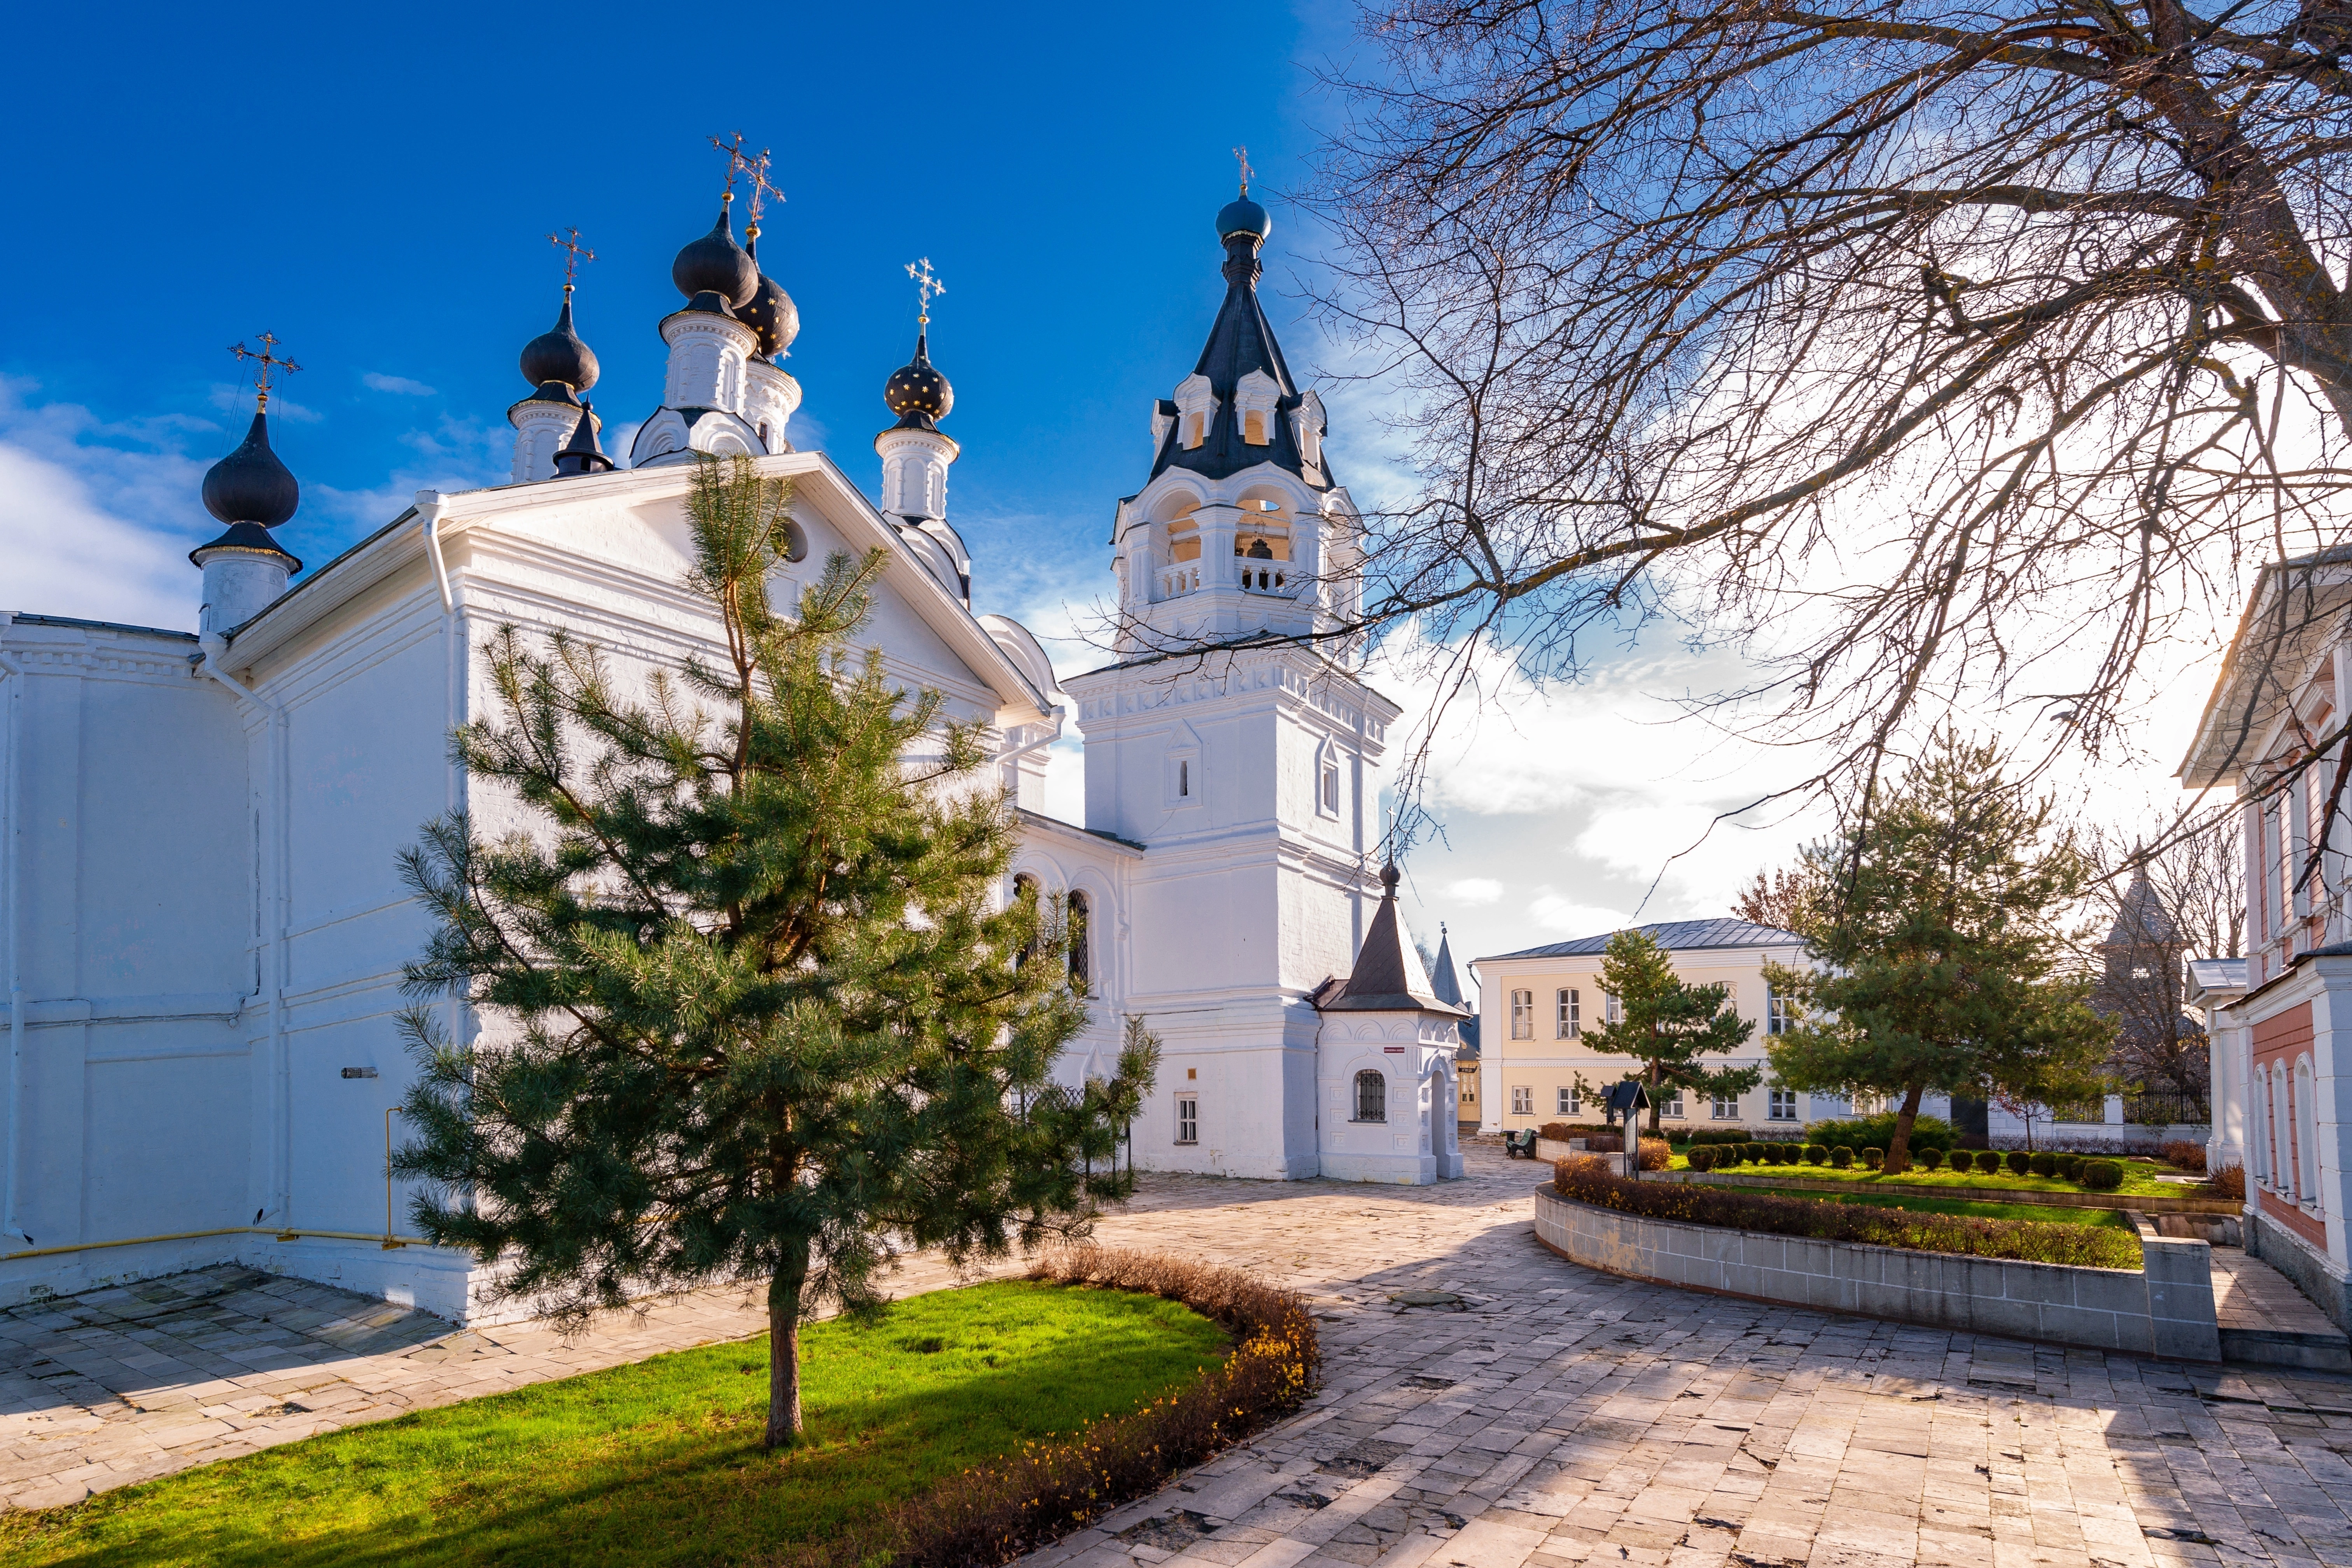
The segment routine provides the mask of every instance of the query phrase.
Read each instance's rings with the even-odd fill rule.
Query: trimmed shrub
[[[1860,1152],[1866,1168],[1876,1171],[1883,1169],[1885,1158],[1885,1150],[1875,1147],[1869,1147]]]
[[[1805,1164],[1816,1166],[1823,1164],[1829,1157],[1829,1152],[1826,1146],[1817,1143],[1809,1143],[1803,1147],[1802,1155]]]
[[[1856,1148],[1890,1146],[1899,1116],[1892,1111],[1872,1116],[1816,1122],[1807,1127],[1807,1140],[1832,1146],[1842,1142]],[[1933,1147],[1948,1152],[1955,1146],[1957,1131],[1945,1119],[1924,1115],[1916,1117],[1907,1146],[1915,1155],[1921,1148]]]
[[[2056,1173],[2056,1163],[2054,1154],[2045,1152],[2039,1152],[2031,1155],[2028,1163],[2030,1171],[2033,1176],[2045,1178],[2053,1177]]]
[[[2242,1201],[2245,1195],[2245,1171],[2242,1164],[2231,1164],[2211,1172],[2204,1184],[2208,1190],[2218,1195]]]
[[[2027,1175],[2030,1166],[2030,1157],[2024,1151],[2009,1151],[2002,1160],[2011,1173],[2020,1176]]]
[[[1639,1169],[1645,1171],[1664,1171],[1671,1165],[1672,1152],[1668,1142],[1662,1138],[1641,1137],[1637,1142]]]
[[[1792,1146],[1779,1142],[1766,1144],[1769,1162],[1774,1165],[1786,1165],[1791,1163],[1794,1153]]]
[[[1744,1142],[1749,1136],[1745,1129],[1712,1128],[1692,1130],[1686,1135],[1686,1142],[1692,1145],[1719,1145]]]
[[[1587,1152],[1595,1153],[1611,1152],[1622,1152],[1624,1147],[1622,1136],[1612,1132],[1588,1132],[1583,1135],[1587,1144]]]
[[[1916,1152],[1916,1161],[1920,1167],[1930,1172],[1937,1170],[1941,1166],[1944,1157],[1944,1152],[1934,1148],[1927,1148]]]
[[[1975,1153],[1974,1162],[1976,1172],[1985,1174],[1996,1174],[2000,1171],[2002,1163],[2001,1156],[1997,1151],[1980,1150]]]
[[[1561,1161],[1555,1171],[1554,1191],[1572,1201],[1660,1219],[1832,1240],[2084,1267],[2137,1269],[2142,1257],[2136,1234],[2109,1227],[1972,1218],[1769,1194],[1748,1190],[1693,1184],[1630,1182],[1606,1173],[1598,1162]]]
[[[2121,1163],[2113,1160],[2095,1159],[2084,1162],[2078,1181],[2084,1188],[2095,1191],[2111,1191],[2119,1188],[2122,1184],[2124,1173]]]
[[[2206,1149],[2204,1145],[2191,1142],[2176,1140],[2164,1142],[2160,1151],[2163,1158],[2180,1171],[2202,1174],[2206,1170]]]
[[[1717,1163],[1717,1149],[1709,1145],[1696,1145],[1688,1150],[1686,1156],[1689,1168],[1696,1172],[1706,1173],[1714,1169]]]
[[[1541,1140],[1564,1142],[1584,1135],[1563,1122],[1554,1121],[1544,1124],[1538,1129],[1538,1135]]]
[[[2062,1152],[2053,1155],[2057,1175],[2063,1180],[2074,1181],[2078,1179],[2084,1157],[2077,1153]]]
[[[1831,1149],[1829,1156],[1830,1163],[1833,1168],[1842,1170],[1850,1168],[1853,1164],[1854,1152],[1850,1146],[1839,1145]]]
[[[784,1568],[832,1568],[845,1563],[889,1563],[900,1568],[944,1568],[950,1564],[1007,1563],[1097,1519],[1109,1509],[1155,1490],[1178,1474],[1297,1408],[1319,1382],[1320,1352],[1313,1319],[1304,1298],[1240,1270],[1214,1268],[1151,1253],[1082,1244],[1054,1251],[1029,1270],[1030,1279],[1146,1292],[1181,1302],[1225,1326],[1237,1342],[1222,1363],[1129,1415],[1108,1417],[1071,1436],[1034,1445],[1001,1462],[963,1471],[841,1536],[761,1560]]]

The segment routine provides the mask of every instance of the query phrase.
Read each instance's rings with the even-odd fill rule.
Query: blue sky
[[[15,236],[0,261],[0,607],[192,627],[198,581],[184,552],[211,531],[196,495],[203,468],[235,444],[251,404],[226,345],[270,329],[305,369],[284,385],[274,437],[305,489],[284,541],[314,566],[395,515],[414,490],[503,481],[520,347],[553,320],[562,271],[547,233],[576,225],[599,258],[583,270],[577,319],[604,367],[594,396],[611,444],[658,403],[670,258],[712,220],[724,166],[705,138],[738,131],[771,151],[785,205],[769,214],[761,261],[796,300],[803,326],[787,364],[806,393],[793,436],[873,488],[882,381],[910,352],[916,310],[903,264],[927,255],[949,288],[933,310],[932,352],[956,386],[950,511],[975,553],[975,607],[1016,615],[1052,638],[1107,587],[1109,507],[1145,477],[1149,405],[1190,370],[1223,288],[1211,216],[1234,191],[1233,145],[1246,142],[1276,219],[1265,286],[1269,312],[1302,376],[1328,357],[1289,297],[1318,239],[1284,201],[1336,106],[1313,72],[1356,47],[1346,6],[1202,4],[1180,6],[774,8],[710,15],[632,7],[42,7],[15,14],[0,185]],[[1756,867],[1786,859],[1809,819],[1725,831],[1669,868],[1711,816],[1805,759],[1764,757],[1668,720],[1667,699],[1732,678],[1717,653],[1635,648],[1576,689],[1508,689],[1450,733],[1431,786],[1448,835],[1408,862],[1408,912],[1433,945],[1439,919],[1453,921],[1460,957],[1605,931],[1620,921],[1717,914]],[[1333,395],[1335,462],[1360,496],[1397,481],[1377,444],[1376,395],[1356,387]],[[1056,756],[1056,804],[1078,816],[1075,746]],[[1097,662],[1081,645],[1059,643],[1067,668]],[[1375,672],[1408,705],[1421,694]]]

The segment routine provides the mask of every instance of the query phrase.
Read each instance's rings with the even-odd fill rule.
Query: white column
[[[555,477],[555,456],[575,431],[582,411],[580,406],[532,398],[515,404],[508,413],[516,432],[510,482],[524,483]]]
[[[663,320],[658,329],[669,349],[663,405],[672,408],[707,408],[743,415],[747,366],[759,341],[751,328],[736,319],[713,312],[683,310]]]

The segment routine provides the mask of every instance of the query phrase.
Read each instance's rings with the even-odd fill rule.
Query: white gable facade
[[[1071,1082],[1108,1068],[1127,1014],[1144,1014],[1167,1047],[1150,1109],[1130,1131],[1135,1165],[1262,1177],[1430,1181],[1459,1173],[1452,1060],[1460,1010],[1421,994],[1386,995],[1386,1010],[1328,1011],[1370,937],[1396,924],[1371,869],[1373,797],[1393,705],[1360,681],[1345,642],[1268,641],[1234,653],[1200,649],[1254,632],[1328,632],[1355,608],[1358,521],[1322,466],[1322,405],[1292,386],[1255,300],[1263,213],[1243,201],[1219,216],[1232,290],[1199,370],[1197,433],[1160,405],[1151,480],[1119,507],[1111,558],[1123,629],[1114,662],[1063,683],[1025,628],[969,609],[972,561],[945,516],[948,392],[923,354],[890,384],[898,425],[880,437],[885,511],[824,455],[793,451],[781,434],[799,389],[774,365],[796,317],[731,286],[714,229],[688,306],[662,323],[673,354],[663,407],[641,426],[631,467],[614,469],[583,402],[595,365],[564,318],[524,356],[539,388],[515,408],[515,481],[463,494],[428,491],[365,542],[305,575],[250,516],[205,550],[202,637],[19,613],[0,617],[0,899],[5,897],[5,1118],[0,1142],[0,1304],[234,1259],[481,1321],[482,1268],[410,1237],[407,1187],[386,1174],[414,1067],[395,1032],[401,964],[421,950],[428,920],[400,882],[396,858],[430,818],[463,806],[493,836],[515,820],[497,792],[473,793],[447,736],[492,705],[480,645],[501,624],[591,640],[628,679],[714,645],[715,623],[685,587],[692,453],[747,452],[764,474],[791,479],[804,549],[776,586],[785,598],[834,552],[888,553],[868,637],[898,682],[943,692],[950,714],[989,725],[1023,834],[1013,874],[1085,918],[1077,972],[1093,1019],[1062,1066]],[[1086,742],[1086,823],[1044,814],[1045,749],[1075,722]],[[453,1035],[480,1026],[450,1003]]]

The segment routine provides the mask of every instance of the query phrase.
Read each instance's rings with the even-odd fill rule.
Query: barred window
[[[1386,1079],[1384,1074],[1378,1070],[1367,1069],[1357,1073],[1355,1079],[1356,1101],[1354,1120],[1359,1122],[1384,1122],[1386,1119]]]

